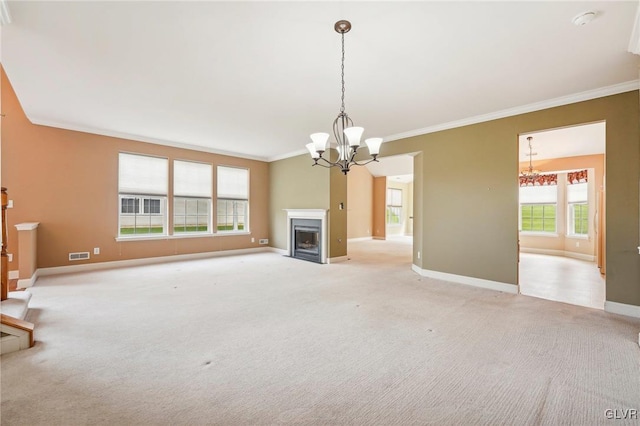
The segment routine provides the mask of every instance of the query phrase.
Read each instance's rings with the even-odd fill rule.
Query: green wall
[[[638,90],[620,94],[385,143],[381,149],[381,156],[414,154],[414,265],[423,269],[517,285],[518,269],[518,134],[602,121],[606,123],[606,301],[640,306],[640,256],[637,251],[640,235],[640,103]],[[346,241],[346,178],[337,170],[313,168],[307,155],[270,163],[271,192],[271,236],[274,247],[286,248],[286,215],[283,208],[328,208],[330,232],[329,257],[346,256],[346,245],[337,243],[337,238]],[[338,210],[339,202],[345,202],[345,210]]]
[[[329,169],[318,166],[312,167],[313,162],[308,154],[297,156],[269,163],[270,189],[270,245],[280,249],[287,250],[287,215],[285,209],[329,209],[330,186]]]
[[[518,134],[601,121],[606,121],[606,300],[640,306],[640,257],[637,251],[640,221],[639,203],[640,183],[640,117],[638,91],[620,94],[477,124],[385,143],[380,151],[383,156],[415,152],[422,152],[422,161],[416,156],[416,171],[422,166],[422,180],[415,185],[416,196],[415,214],[422,204],[422,222],[414,220],[415,232],[421,234],[422,241],[413,243],[422,245],[422,259],[417,259],[418,248],[414,247],[414,264],[424,269],[517,285],[518,228],[517,223],[518,195]]]

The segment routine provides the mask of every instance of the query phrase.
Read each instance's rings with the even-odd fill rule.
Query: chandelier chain
[[[344,31],[341,35],[342,41],[342,50],[341,71],[341,85],[342,89],[341,100],[341,110],[340,108],[341,113],[344,113],[345,109],[345,100],[344,102],[345,95],[345,91],[344,70],[345,52],[344,41]]]

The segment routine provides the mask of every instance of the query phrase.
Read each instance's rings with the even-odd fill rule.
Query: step
[[[0,313],[17,319],[24,320],[27,314],[29,302],[32,296],[31,292],[25,291],[8,292],[8,298],[5,300],[0,302]]]

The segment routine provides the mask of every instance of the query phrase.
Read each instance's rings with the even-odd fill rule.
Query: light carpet
[[[40,278],[34,288],[29,319],[37,324],[35,348],[1,356],[1,422],[8,425],[171,425],[346,424],[362,425],[459,424],[609,424],[606,410],[640,409],[640,351],[637,343],[640,320],[587,308],[423,278],[410,270],[411,246],[406,240],[350,242],[350,261],[325,266],[268,253],[188,261]],[[637,420],[619,421],[615,424],[637,424]]]

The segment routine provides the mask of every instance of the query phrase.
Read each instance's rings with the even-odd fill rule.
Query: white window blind
[[[217,198],[236,199],[249,199],[249,180],[248,169],[220,166],[219,166],[217,168]]]
[[[212,198],[212,165],[203,163],[183,161],[176,160],[174,163],[174,196],[199,197]]]
[[[520,187],[520,204],[552,203],[557,203],[557,185],[545,185],[543,186],[526,186]]]
[[[394,206],[402,206],[402,190],[400,189],[388,188],[387,191],[387,205]]]
[[[133,154],[119,153],[119,193],[166,195],[168,191],[168,160],[164,158],[153,157]]]
[[[588,198],[587,193],[587,183],[581,183],[575,184],[567,185],[567,203],[574,203],[587,202]]]

